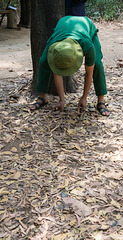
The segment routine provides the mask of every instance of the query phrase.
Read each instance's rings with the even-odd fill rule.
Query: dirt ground
[[[29,105],[32,101],[30,94],[29,88],[32,76],[32,68],[30,44],[30,30],[23,28],[20,30],[6,28],[5,20],[0,29],[0,80],[1,88],[0,93],[1,109],[1,121],[0,125],[1,133],[0,154],[1,158],[0,173],[0,239],[9,240],[25,239],[38,240],[122,240],[123,232],[123,155],[122,147],[123,145],[122,133],[123,125],[122,107],[123,99],[122,83],[123,77],[123,22],[105,23],[107,22],[95,23],[99,31],[99,36],[102,47],[103,55],[103,60],[106,76],[108,93],[106,97],[106,102],[110,111],[110,117],[103,117],[96,111],[96,99],[92,85],[89,95],[87,109],[80,117],[77,112],[77,104],[81,95],[83,86],[83,67],[77,74],[79,85],[78,93],[66,94],[65,99],[65,109],[64,113],[52,112],[50,105],[58,98],[53,96],[47,96],[50,104],[32,114],[29,110]]]

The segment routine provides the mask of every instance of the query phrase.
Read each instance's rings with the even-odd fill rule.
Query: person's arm
[[[94,65],[90,66],[85,65],[85,74],[84,89],[83,94],[81,98],[80,99],[78,106],[78,111],[81,112],[80,110],[85,110],[86,106],[87,98],[91,85],[93,77],[93,75]]]
[[[61,109],[59,110],[64,111],[64,91],[63,80],[62,76],[59,76],[54,73],[53,72],[54,78],[54,80],[58,95],[59,95],[59,102],[53,105],[52,108],[54,110]]]

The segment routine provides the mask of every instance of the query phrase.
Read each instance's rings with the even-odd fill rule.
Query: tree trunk
[[[20,0],[21,10],[20,22],[19,25],[26,27],[30,27],[30,23],[31,19],[30,20],[31,10],[31,0]]]
[[[9,9],[11,10],[9,10],[10,12],[7,16],[7,28],[15,28],[16,30],[17,26],[17,14],[16,10]]]
[[[53,32],[53,28],[56,26],[57,22],[61,17],[65,15],[65,1],[61,0],[57,1],[57,0],[31,0],[31,49],[32,57],[33,69],[33,73],[32,90],[35,89],[37,79],[37,75],[39,60],[42,53],[45,47],[46,43],[46,42]],[[67,82],[65,79],[64,82],[64,86],[65,90],[71,90],[72,86],[70,87],[70,77],[67,77]],[[56,91],[53,79],[51,79],[51,83],[50,85],[49,92],[56,95]]]

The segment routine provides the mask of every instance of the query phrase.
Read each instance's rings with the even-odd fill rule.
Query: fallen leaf
[[[32,156],[28,154],[26,154],[25,157],[27,160],[31,160],[32,158]]]
[[[122,216],[120,220],[119,218],[118,225],[119,225],[123,227],[123,218]]]
[[[123,234],[122,236],[117,233],[111,233],[110,236],[113,240],[122,240],[123,238],[122,239]]]
[[[90,197],[86,199],[86,202],[89,203],[94,203],[98,200],[97,199],[93,197],[93,198]]]
[[[72,194],[80,196],[84,196],[84,192],[83,194],[84,189],[76,190],[78,189],[74,189],[71,191],[71,195]]]
[[[11,151],[13,152],[17,152],[17,148],[13,147],[12,147]]]
[[[0,191],[0,195],[3,195],[10,194],[10,192],[6,190],[4,189],[6,188],[1,188]]]
[[[7,234],[6,232],[0,232],[0,238],[4,238]]]
[[[12,175],[12,178],[16,180],[20,178],[21,174],[19,171],[17,172],[16,173]]]
[[[13,184],[14,181],[6,181],[6,185],[10,185]]]
[[[96,240],[104,240],[103,232],[101,231],[95,231],[93,234],[93,238]]]
[[[54,236],[53,236],[51,240],[65,240],[68,236],[69,238],[71,234],[69,233],[65,233],[61,234],[58,235]]]
[[[120,209],[121,208],[119,203],[116,201],[112,199],[111,204],[112,205],[115,207]]]
[[[76,224],[76,220],[73,220],[70,222],[69,223],[70,226],[74,226]]]
[[[58,160],[62,161],[66,159],[67,155],[65,154],[61,154],[57,157],[58,159]]]
[[[102,224],[100,229],[102,230],[106,230],[109,229],[110,226],[108,225],[103,224],[103,226]]]
[[[75,213],[82,217],[88,216],[92,213],[91,208],[86,205],[81,201],[68,197],[66,197],[65,199],[64,197],[64,202],[67,206],[72,208]]]
[[[3,203],[8,201],[8,198],[2,198],[4,199],[0,200],[0,203]]]
[[[12,155],[12,152],[8,151],[3,151],[5,152],[1,152],[0,155]]]

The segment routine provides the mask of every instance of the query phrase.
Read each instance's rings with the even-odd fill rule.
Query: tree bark
[[[30,23],[31,19],[30,20],[31,12],[31,0],[20,0],[21,10],[20,22],[19,25],[22,26],[26,27],[30,27]]]
[[[38,68],[39,60],[42,53],[45,47],[46,43],[46,42],[53,32],[53,28],[55,27],[59,19],[65,15],[65,1],[63,0],[58,0],[60,1],[54,0],[31,0],[31,49],[33,68],[33,75],[32,86],[32,90],[34,90],[36,86]],[[69,77],[67,77],[67,82],[65,77],[64,84],[64,89],[68,91],[72,89],[72,84],[70,88],[71,81],[72,82]],[[49,92],[56,95],[56,91],[53,79],[51,79],[51,83],[50,85]],[[73,86],[75,87],[75,83]]]
[[[10,11],[8,15],[7,16],[7,28],[15,28],[16,30],[17,26],[17,14],[16,10],[9,9],[11,10],[8,11]]]

